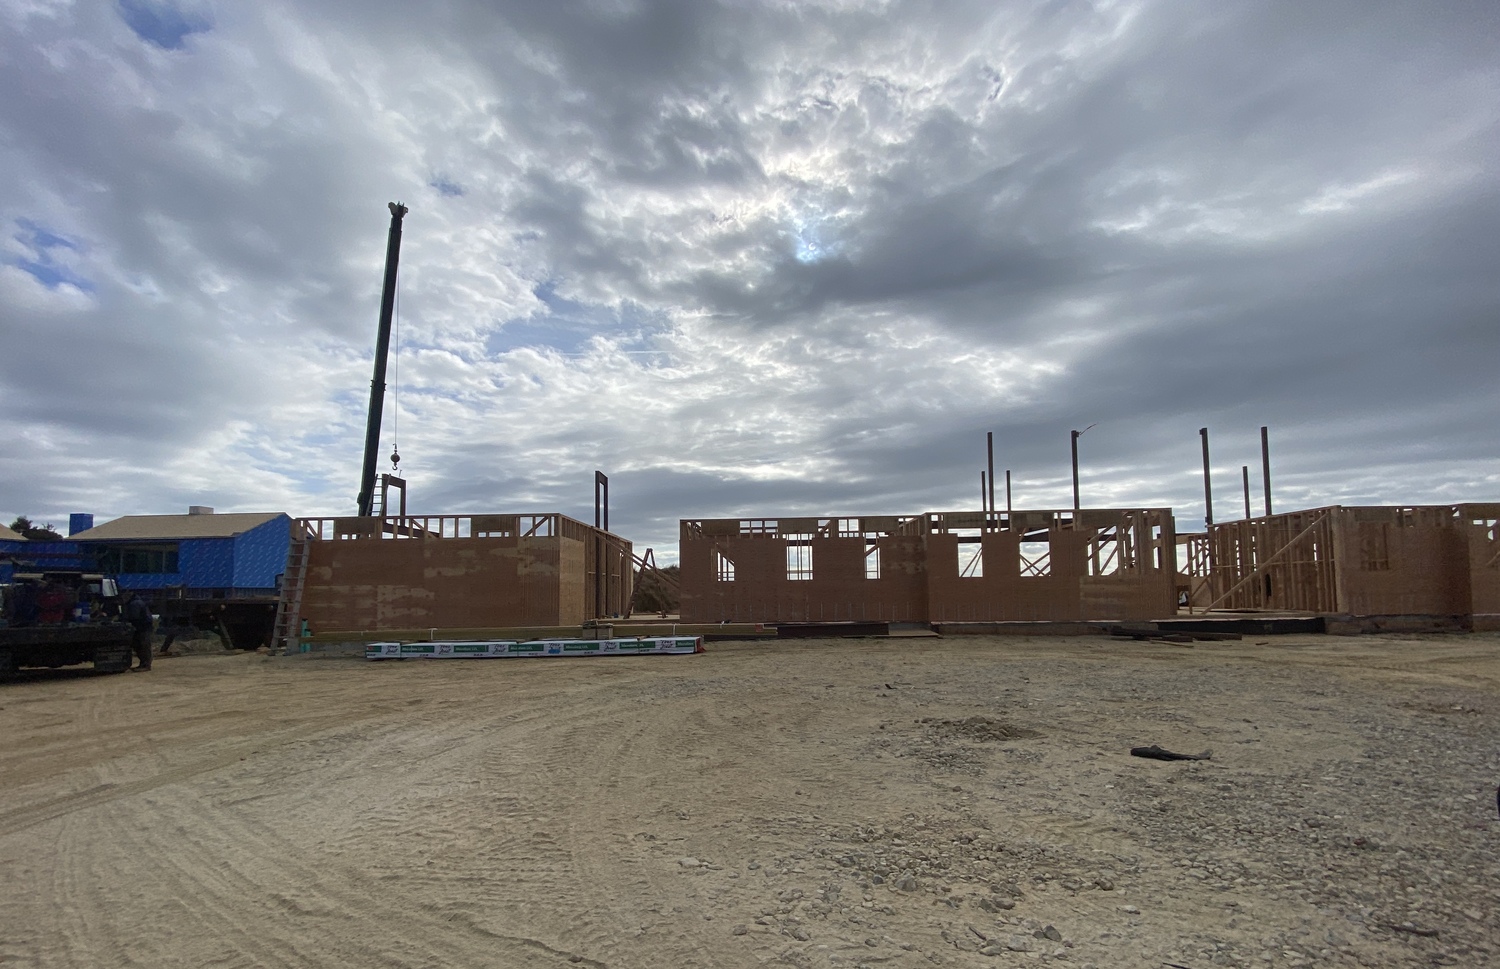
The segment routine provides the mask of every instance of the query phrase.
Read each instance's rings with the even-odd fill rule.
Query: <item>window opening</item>
[[[873,540],[867,539],[864,559],[866,579],[881,579],[881,563],[880,546]]]
[[[714,555],[714,563],[716,580],[722,582],[733,582],[735,578],[735,566],[732,560],[716,549]]]
[[[1041,577],[1050,575],[1050,543],[1045,541],[1024,541],[1019,544],[1019,559],[1020,573],[1022,577]]]
[[[1132,551],[1134,532],[1128,528],[1116,527],[1099,531],[1093,543],[1087,563],[1089,576],[1105,576],[1122,572],[1134,565]]]
[[[179,554],[177,545],[149,546],[103,548],[98,555],[99,566],[103,571],[119,574],[175,574],[179,572]]]
[[[983,547],[981,538],[982,532],[977,529],[954,529],[953,533],[957,539],[957,564],[960,577],[971,578],[982,578],[984,574],[984,564]]]
[[[794,581],[812,580],[813,574],[811,535],[804,533],[786,535],[787,579]]]

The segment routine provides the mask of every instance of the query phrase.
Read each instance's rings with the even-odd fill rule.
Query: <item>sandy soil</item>
[[[1096,639],[927,639],[718,644],[703,656],[369,664],[357,659],[220,655],[161,659],[149,675],[34,674],[0,689],[0,963],[4,966],[397,966],[401,967],[1022,966],[1500,966],[1500,636],[1285,638],[1186,647]],[[1206,762],[1160,762],[1127,756],[1131,745],[1149,744],[1214,755]]]

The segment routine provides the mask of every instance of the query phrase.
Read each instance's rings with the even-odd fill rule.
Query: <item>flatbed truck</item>
[[[132,661],[132,627],[113,618],[118,615],[118,588],[113,580],[102,575],[66,570],[49,570],[44,573],[17,573],[12,584],[4,588],[4,625],[0,625],[0,680],[12,679],[25,667],[55,668],[90,663],[97,672],[112,673],[128,671]]]

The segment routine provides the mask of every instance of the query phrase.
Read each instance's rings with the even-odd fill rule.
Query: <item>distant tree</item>
[[[63,536],[56,531],[50,523],[42,525],[36,525],[26,516],[22,515],[17,517],[9,526],[11,530],[30,540],[49,541],[58,541],[63,540]]]

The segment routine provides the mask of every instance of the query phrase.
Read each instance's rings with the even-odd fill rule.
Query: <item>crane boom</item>
[[[400,202],[388,203],[391,215],[373,375],[371,387],[360,488],[358,496],[358,516],[363,517],[371,515],[385,388],[385,379],[391,331],[402,230],[402,220],[409,210]]]

